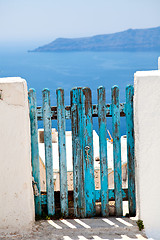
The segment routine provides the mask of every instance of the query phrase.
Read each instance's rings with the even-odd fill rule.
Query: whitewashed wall
[[[1,95],[0,100],[0,184],[1,188],[0,195],[0,232],[4,231],[13,232],[20,231],[18,230],[24,231],[31,228],[34,221],[34,200],[32,188],[31,167],[30,137],[30,131],[28,101],[27,86],[26,81],[20,78],[0,78],[0,91]]]
[[[134,101],[134,110],[135,138],[136,167],[137,197],[138,216],[144,223],[145,229],[147,236],[159,240],[160,238],[160,70],[154,71],[136,72],[134,78],[134,86],[135,90]]]

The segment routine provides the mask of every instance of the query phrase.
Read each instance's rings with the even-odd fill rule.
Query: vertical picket
[[[32,167],[32,172],[34,179],[34,180],[37,184],[37,186],[39,194],[38,196],[35,196],[35,213],[37,216],[41,216],[42,212],[41,205],[41,196],[40,177],[40,171],[39,160],[39,156],[38,137],[38,133],[37,114],[37,108],[36,97],[36,93],[34,89],[30,89],[28,95],[29,99],[30,115],[31,134],[31,149]]]
[[[68,193],[67,174],[66,153],[66,147],[65,128],[65,115],[64,96],[64,90],[62,89],[57,89],[56,93],[57,95],[57,116],[58,134],[58,138],[59,156],[59,163],[60,181],[60,198],[61,208],[61,212],[64,217],[67,217],[68,215]]]
[[[106,128],[106,102],[105,89],[104,87],[100,87],[97,89],[98,97],[98,113],[99,131],[99,137],[100,155],[100,165],[101,183],[101,210],[102,216],[108,216],[109,214],[109,205],[108,198],[109,200],[108,189],[108,174],[107,155],[107,142],[106,137],[107,139],[106,133],[107,129]]]
[[[82,113],[82,88],[79,87],[78,90],[77,108],[78,114],[78,132],[79,138],[78,142],[80,145],[79,152],[78,156],[80,156],[79,164],[80,172],[79,170],[80,175],[79,180],[79,186],[81,193],[81,217],[86,217],[86,209],[85,194],[84,171],[84,167],[83,150],[83,130]]]
[[[114,167],[114,178],[115,196],[115,201],[116,211],[116,215],[119,216],[123,215],[122,202],[122,186],[121,167],[121,152],[120,133],[120,118],[119,99],[119,89],[117,86],[113,86],[115,87],[112,87],[112,122],[113,140],[113,149]]]
[[[82,133],[83,135],[82,120],[82,102],[81,98],[82,94],[82,89],[80,88],[75,88],[73,89],[72,89],[70,94],[71,98],[71,113],[72,133],[72,145],[73,165],[73,174],[74,194],[74,215],[77,217],[84,217],[86,216],[85,211],[85,207],[84,188],[84,178],[83,163],[82,146],[83,142],[82,137],[83,139]]]
[[[43,93],[43,116],[44,130],[44,134],[45,152],[45,159],[46,175],[46,179],[47,197],[47,203],[48,215],[52,215],[51,216],[55,214],[54,194],[54,190],[53,173],[53,166],[52,147],[52,136],[51,121],[51,117],[50,98],[50,93],[49,89],[44,89],[42,93]]]
[[[133,113],[133,100],[134,90],[133,86],[130,85],[126,87],[126,118],[127,136],[127,154],[128,172],[128,190],[129,208],[129,212],[130,216],[135,216],[136,214],[136,208],[135,189],[135,174],[134,155],[134,132]]]
[[[84,169],[84,173],[85,191],[86,211],[86,216],[89,217],[94,216],[96,212],[95,211],[95,191],[94,172],[94,165],[93,146],[93,132],[92,113],[92,101],[91,90],[88,88],[83,88],[82,91],[82,101],[83,131],[83,149]]]

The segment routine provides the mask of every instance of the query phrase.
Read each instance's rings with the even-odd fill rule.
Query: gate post
[[[30,231],[34,220],[34,199],[32,185],[32,179],[30,139],[30,125],[28,101],[28,97],[27,84],[25,80],[20,78],[0,78],[0,115],[1,113],[0,122],[0,182],[1,186],[0,199],[0,232],[7,231],[9,232],[24,231],[30,228]]]
[[[150,71],[136,72],[134,78],[135,83],[134,84],[134,118],[135,140],[135,158],[136,176],[137,198],[138,217],[143,220],[145,229],[147,236],[155,239],[156,240],[160,240],[160,222],[159,218],[160,214],[160,176],[159,172],[160,168],[160,71],[158,70],[156,71]]]

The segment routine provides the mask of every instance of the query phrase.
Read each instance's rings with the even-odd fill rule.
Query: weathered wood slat
[[[58,134],[58,139],[59,157],[59,163],[60,181],[60,196],[61,208],[61,212],[64,217],[67,217],[68,215],[68,193],[67,174],[66,153],[66,147],[65,128],[65,116],[64,97],[64,90],[62,89],[57,89],[56,93],[57,95],[57,116]]]
[[[82,89],[80,88],[75,88],[73,89],[72,89],[70,94],[71,96],[71,112],[72,132],[72,146],[73,166],[73,174],[74,194],[74,213],[76,217],[85,217],[86,215],[85,199],[84,194],[84,181],[83,160],[82,150],[83,146],[83,138],[82,133],[83,135],[82,120],[82,102],[81,98],[82,94]]]
[[[99,140],[100,158],[100,166],[101,184],[101,210],[102,216],[109,216],[109,206],[108,197],[109,199],[108,192],[108,174],[107,155],[107,142],[106,137],[107,139],[106,118],[106,109],[105,107],[106,103],[105,88],[103,87],[99,87],[97,91],[98,95],[98,113],[99,131]]]
[[[88,88],[83,88],[82,91],[82,110],[83,138],[83,145],[84,175],[85,191],[86,211],[86,216],[89,217],[93,216],[96,214],[95,209],[95,192],[94,171],[94,166],[93,145],[93,133],[92,112],[92,101],[91,90]]]
[[[28,96],[29,98],[30,116],[31,135],[31,150],[32,168],[32,173],[38,189],[39,195],[34,197],[35,199],[35,213],[37,216],[41,216],[42,212],[41,205],[41,197],[40,178],[40,171],[39,160],[39,156],[38,137],[38,130],[37,117],[37,113],[36,109],[37,109],[36,97],[36,93],[34,89],[30,89],[29,92]]]
[[[56,120],[57,118],[57,107],[55,106],[51,106],[51,118],[52,120]],[[70,106],[66,106],[65,109],[65,118],[67,119],[71,119],[71,108]],[[94,104],[93,106],[92,104],[92,117],[98,117],[98,105]],[[111,110],[112,107],[111,104],[106,104],[106,117],[112,117]],[[125,116],[125,103],[120,103],[120,116],[123,117]],[[38,106],[37,109],[37,114],[38,120],[43,120],[42,113],[42,107]]]
[[[54,194],[54,190],[53,173],[53,166],[52,147],[52,137],[51,120],[50,101],[50,92],[48,89],[44,89],[42,93],[43,93],[43,116],[44,130],[44,134],[45,152],[45,158],[46,176],[46,180],[47,198],[47,205],[48,215],[52,215],[51,216],[55,214]]]
[[[115,201],[115,191],[114,189],[110,189],[108,190],[109,194],[109,201]],[[128,189],[122,189],[122,193],[123,201],[127,201],[128,199]],[[101,202],[101,190],[95,190],[96,200],[96,202]],[[47,203],[47,195],[43,193],[42,196],[42,204],[46,205]],[[55,194],[55,201],[58,201],[60,198],[60,191],[56,191]],[[69,191],[68,198],[69,196],[70,201],[73,201],[73,191]]]
[[[86,209],[85,194],[84,171],[84,166],[83,149],[83,127],[82,110],[82,88],[78,87],[80,88],[77,88],[77,112],[78,130],[78,136],[79,140],[76,143],[75,141],[76,147],[76,148],[79,152],[77,155],[78,158],[79,156],[79,161],[78,159],[79,165],[78,164],[79,169],[79,188],[81,193],[80,197],[81,195],[81,217],[85,217],[86,215]],[[77,144],[77,143],[78,143],[78,147]]]
[[[112,89],[112,123],[113,141],[113,149],[114,167],[114,178],[115,196],[116,214],[117,216],[121,216],[123,215],[122,202],[122,186],[121,167],[121,154],[120,131],[120,119],[119,100],[119,88],[116,86],[115,85]]]
[[[126,89],[126,118],[127,136],[127,154],[128,172],[128,190],[129,208],[129,212],[130,216],[135,216],[136,214],[136,208],[135,189],[135,173],[134,154],[134,131],[133,112],[133,100],[134,90],[133,86],[129,85]]]

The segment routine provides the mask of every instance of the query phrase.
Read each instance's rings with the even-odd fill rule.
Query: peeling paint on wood
[[[41,193],[40,182],[40,171],[39,160],[39,156],[38,137],[38,130],[37,117],[37,113],[36,109],[37,109],[36,97],[36,93],[34,89],[30,89],[28,94],[30,111],[30,117],[31,135],[31,150],[32,168],[32,174],[34,178],[34,180],[37,184],[38,192]],[[41,216],[42,212],[41,205],[41,194],[38,195],[40,196],[35,196],[35,213],[37,216]]]
[[[101,183],[101,210],[102,216],[109,216],[109,204],[108,200],[109,196],[108,195],[108,175],[107,156],[107,138],[106,119],[106,103],[105,88],[103,87],[99,87],[97,91],[98,97],[98,113],[99,131],[99,140],[100,158],[100,165]]]
[[[52,120],[56,120],[57,118],[57,107],[55,106],[51,106],[51,118]],[[98,106],[99,105],[96,104],[92,105],[92,117],[98,117]],[[71,119],[71,108],[70,106],[66,106],[65,109],[65,118],[67,119]],[[111,108],[112,108],[111,104],[106,104],[106,117],[112,117]],[[43,120],[42,112],[42,108],[43,107],[39,106],[37,108],[37,116],[39,121],[42,120]],[[125,103],[120,103],[120,115],[121,117],[125,117]]]
[[[65,116],[64,97],[64,90],[62,89],[57,89],[56,93],[57,95],[57,116],[58,134],[58,138],[59,156],[59,162],[60,180],[60,196],[61,208],[61,212],[64,217],[67,217],[68,215],[68,193],[67,174],[66,153],[66,148],[65,129]]]
[[[85,192],[86,210],[86,215],[87,217],[91,217],[95,215],[96,214],[95,205],[95,191],[94,172],[94,165],[93,146],[93,132],[92,113],[92,101],[91,90],[88,88],[83,88],[82,91],[82,113],[83,137],[83,145],[84,173]],[[88,156],[85,147],[89,147]]]
[[[84,190],[84,178],[83,157],[83,137],[82,116],[82,89],[80,88],[75,88],[71,90],[71,111],[72,131],[72,144],[73,164],[73,174],[74,194],[74,213],[76,217],[85,217],[86,215],[86,208]]]
[[[116,86],[115,85],[112,89],[112,123],[113,141],[113,150],[114,168],[114,178],[115,196],[116,216],[121,216],[123,215],[122,202],[122,186],[121,167],[121,152],[120,133],[120,119],[119,100],[119,88]]]
[[[133,112],[133,100],[134,90],[133,86],[130,85],[126,87],[126,118],[127,136],[127,154],[128,172],[128,192],[129,208],[129,212],[130,216],[135,216],[136,214],[136,208],[135,189],[135,173],[134,154],[134,131]]]
[[[47,205],[48,215],[53,216],[55,213],[54,194],[54,190],[53,173],[53,167],[52,148],[52,141],[51,118],[50,99],[50,92],[48,89],[44,89],[42,93],[43,93],[43,116],[44,130],[44,134],[45,152],[45,159],[46,175],[46,179],[47,197]]]

